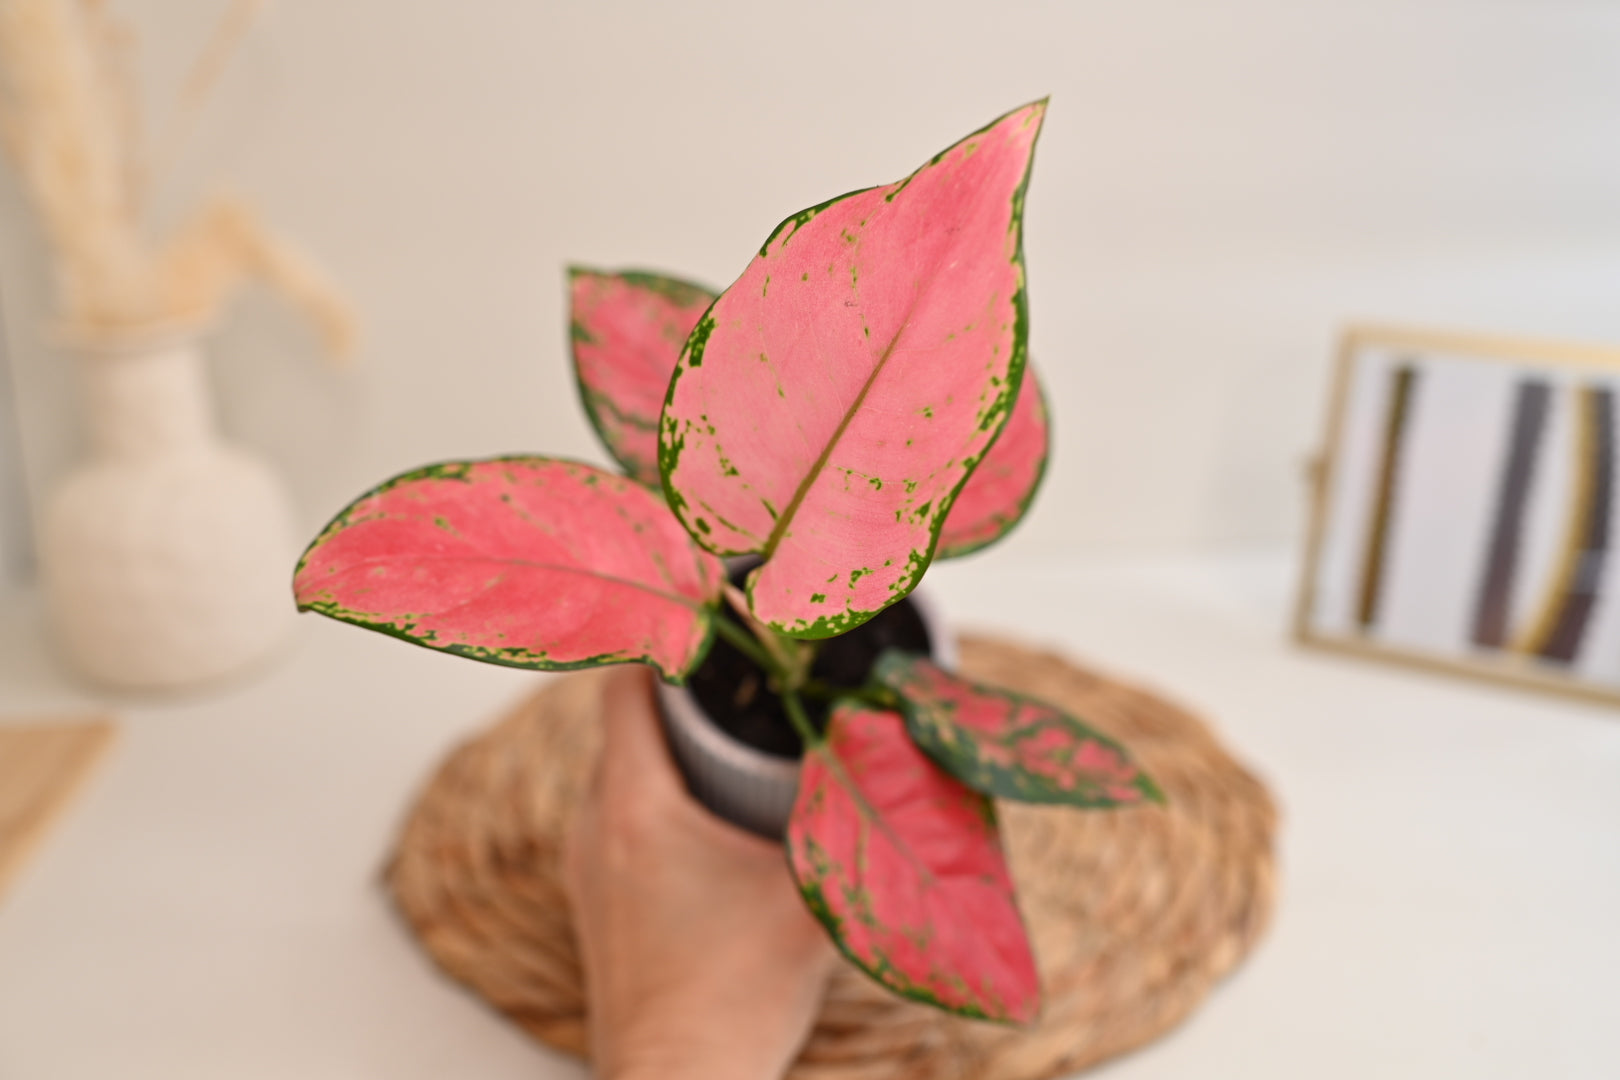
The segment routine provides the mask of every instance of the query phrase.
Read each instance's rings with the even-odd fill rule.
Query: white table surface
[[[1620,1076],[1620,712],[1296,649],[1283,634],[1292,567],[1282,554],[1094,560],[1060,568],[992,554],[932,572],[931,587],[958,623],[1010,631],[1155,684],[1213,717],[1232,747],[1274,787],[1284,810],[1280,912],[1258,951],[1178,1032],[1095,1074],[1113,1080],[1157,1078],[1612,1078]],[[396,921],[378,884],[378,868],[409,797],[442,752],[543,677],[459,661],[307,616],[293,651],[257,682],[200,701],[118,704],[122,737],[101,771],[0,904],[0,1080],[314,1080],[580,1077],[580,1067],[542,1049],[434,970]],[[96,700],[69,683],[40,644],[33,604],[23,596],[0,613],[0,716],[76,708]]]

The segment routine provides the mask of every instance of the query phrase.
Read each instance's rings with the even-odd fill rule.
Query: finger
[[[685,800],[695,812],[688,824],[691,833],[706,845],[764,864],[779,865],[784,878],[789,877],[789,869],[784,857],[784,849],[781,841],[768,840],[721,817],[686,793]]]
[[[564,831],[561,863],[562,879],[566,895],[576,908],[580,907],[585,899],[586,877],[585,854],[594,848],[595,816],[594,807],[589,803],[578,806]]]
[[[603,755],[600,763],[601,795],[610,805],[619,800],[629,798],[677,799],[684,794],[684,789],[668,750],[657,709],[650,669],[640,665],[626,665],[609,673],[604,685],[602,702],[604,731]]]

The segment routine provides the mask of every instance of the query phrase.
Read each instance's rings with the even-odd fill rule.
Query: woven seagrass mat
[[[969,638],[962,643],[962,668],[970,677],[1062,704],[1128,745],[1166,792],[1170,805],[1094,813],[1002,803],[1001,825],[1042,977],[1044,1009],[1038,1026],[1022,1030],[963,1020],[893,997],[850,967],[836,974],[810,1042],[790,1075],[798,1080],[1037,1080],[1064,1075],[1137,1047],[1176,1025],[1255,944],[1273,904],[1275,809],[1265,788],[1226,753],[1200,719],[1149,693],[1087,671],[1056,656],[993,640]],[[453,751],[412,810],[387,873],[397,903],[436,962],[535,1036],[560,1050],[583,1055],[586,1040],[579,960],[557,862],[568,815],[598,753],[598,671],[553,680],[491,729]]]

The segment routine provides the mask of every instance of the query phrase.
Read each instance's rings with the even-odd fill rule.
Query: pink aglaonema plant
[[[1026,1023],[1038,1013],[1039,982],[998,833],[992,797],[1099,809],[1163,800],[1122,747],[1058,708],[962,679],[921,656],[887,650],[861,685],[828,686],[808,674],[821,639],[850,632],[913,590],[934,558],[962,555],[998,540],[1022,518],[1041,480],[1050,440],[1046,404],[1025,359],[1029,319],[1022,248],[1022,210],[1045,101],[1015,110],[943,151],[903,180],[839,197],[791,216],[774,230],[734,285],[720,293],[650,272],[570,271],[572,355],[585,410],[625,476],[551,457],[517,457],[438,464],[393,478],[344,509],[307,549],[294,576],[299,607],[475,660],[550,671],[637,660],[680,683],[702,663],[717,632],[759,666],[803,744],[801,783],[785,839],[788,862],[807,903],[849,960],[894,992],[967,1016]],[[754,555],[745,591],[728,587],[722,556]]]

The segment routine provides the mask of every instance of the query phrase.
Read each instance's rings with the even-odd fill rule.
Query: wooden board
[[[8,885],[55,818],[63,811],[112,740],[115,728],[109,720],[97,718],[81,722],[19,725],[0,723],[0,897],[4,896]]]

